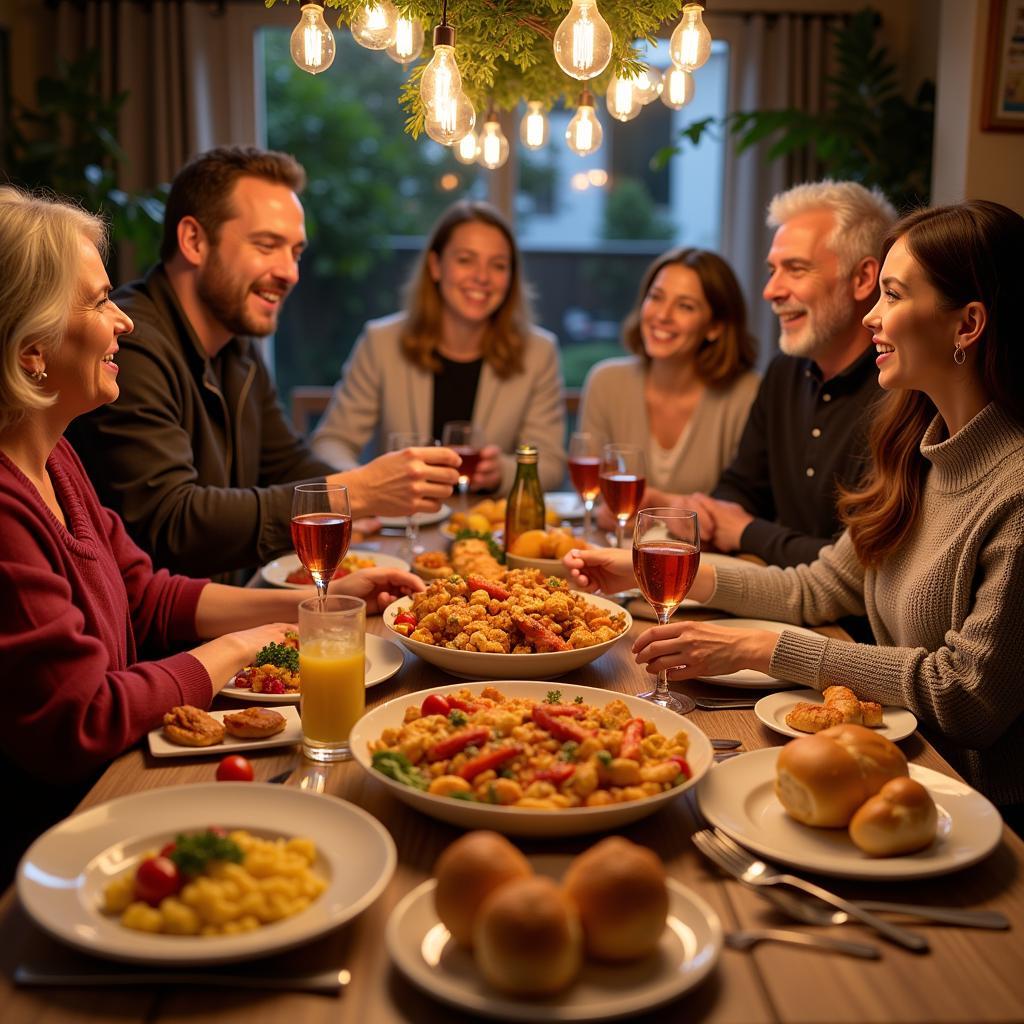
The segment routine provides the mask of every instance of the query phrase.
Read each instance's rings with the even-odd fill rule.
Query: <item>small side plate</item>
[[[293,705],[284,705],[275,709],[286,719],[285,730],[265,738],[237,738],[228,734],[221,743],[203,747],[186,746],[173,743],[166,738],[159,727],[148,734],[150,751],[154,757],[166,758],[244,753],[250,750],[289,745],[301,742],[301,724],[297,708]],[[238,714],[239,708],[226,710],[210,711],[211,716],[221,722],[226,714]]]

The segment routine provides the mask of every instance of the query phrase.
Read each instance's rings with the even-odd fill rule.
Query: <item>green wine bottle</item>
[[[507,554],[519,536],[530,530],[544,530],[546,521],[544,497],[538,475],[538,449],[535,445],[523,444],[516,448],[517,467],[516,476],[507,500],[505,526],[505,548]]]

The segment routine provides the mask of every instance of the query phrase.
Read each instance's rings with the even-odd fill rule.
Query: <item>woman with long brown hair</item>
[[[647,453],[647,505],[667,504],[667,493],[711,492],[735,451],[758,387],[758,376],[752,372],[758,345],[746,328],[746,308],[740,288],[728,263],[711,251],[693,248],[674,248],[655,259],[644,272],[634,307],[623,322],[622,341],[631,356],[598,362],[585,379],[578,429],[590,434],[596,444],[627,443],[641,446]]]
[[[816,625],[847,615],[868,615],[878,647],[789,632],[740,631],[687,622],[647,630],[633,648],[650,673],[666,667],[677,680],[754,668],[819,689],[845,683],[862,698],[909,708],[957,770],[1002,808],[1008,821],[1020,828],[1024,806],[1024,689],[1018,676],[1024,659],[1024,298],[1024,218],[998,203],[974,201],[915,212],[897,223],[886,242],[880,297],[864,321],[874,335],[880,385],[889,392],[871,433],[871,468],[863,485],[842,495],[840,506],[847,530],[814,563],[786,569],[702,566],[689,596],[733,612]],[[580,552],[568,558],[590,585],[619,591],[627,566],[610,554]]]
[[[532,324],[522,273],[522,260],[510,227],[498,211],[487,203],[465,200],[453,204],[435,224],[406,289],[406,310],[366,324],[344,368],[333,399],[311,440],[315,454],[342,469],[354,468],[370,441],[382,452],[391,433],[415,433],[441,439],[445,422],[472,421],[485,445],[470,485],[473,490],[508,490],[515,476],[515,445],[526,440],[540,447],[539,474],[546,489],[559,487],[565,471],[565,416],[557,342],[554,336]]]

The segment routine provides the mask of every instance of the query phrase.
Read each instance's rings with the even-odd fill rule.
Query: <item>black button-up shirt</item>
[[[838,375],[824,382],[817,364],[808,359],[779,355],[770,363],[753,405],[733,462],[723,473],[712,497],[736,502],[756,517],[741,534],[740,551],[758,556],[770,565],[790,566],[813,561],[822,547],[832,542],[841,531],[836,510],[838,485],[852,486],[868,462],[866,434],[875,400],[880,396],[874,350],[870,345],[861,357]]]

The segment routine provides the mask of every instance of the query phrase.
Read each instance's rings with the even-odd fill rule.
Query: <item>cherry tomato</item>
[[[165,844],[161,849],[158,855],[163,858],[169,858],[176,848],[176,843],[172,841]]]
[[[183,881],[177,866],[166,856],[149,857],[141,862],[136,874],[135,887],[135,897],[156,908],[164,898],[175,895],[181,888]]]
[[[404,611],[399,613],[395,617],[394,622],[396,625],[401,624],[407,624],[415,627],[418,623],[416,616],[409,612]]]
[[[221,781],[253,781],[254,773],[251,763],[244,757],[240,755],[228,755],[221,760],[216,771],[216,780]]]
[[[426,697],[421,706],[421,713],[423,716],[434,715],[442,715],[446,716],[450,711],[450,707],[449,703],[444,696],[437,694],[431,694]]]

